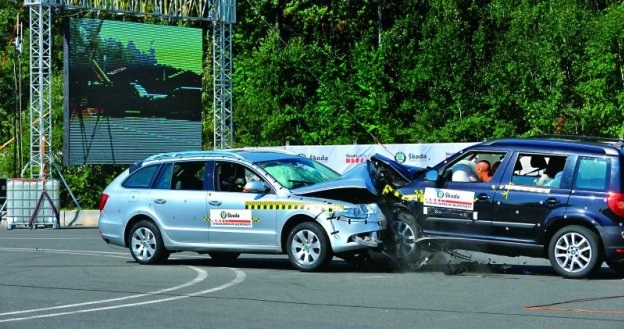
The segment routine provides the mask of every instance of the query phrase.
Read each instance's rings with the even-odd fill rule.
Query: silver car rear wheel
[[[141,264],[154,264],[159,263],[167,259],[169,255],[169,251],[166,250],[163,243],[161,235],[157,227],[150,221],[143,220],[134,225],[130,233],[130,248],[131,254],[136,261]]]
[[[289,234],[287,242],[287,251],[289,259],[293,266],[302,271],[313,271],[318,269],[330,262],[332,257],[332,253],[329,242],[323,230],[318,224],[310,222],[305,222],[296,226]]]

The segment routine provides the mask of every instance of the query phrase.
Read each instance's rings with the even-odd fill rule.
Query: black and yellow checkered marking
[[[386,185],[382,191],[382,195],[391,195],[401,200],[402,201],[415,201],[421,203],[425,202],[424,201],[424,191],[422,190],[419,191],[417,190],[414,191],[414,194],[411,194],[405,195],[400,192],[389,185]]]
[[[344,207],[339,205],[332,205],[319,203],[315,203],[292,201],[246,201],[245,204],[245,209],[250,210],[307,210],[312,211],[331,212],[344,209]]]

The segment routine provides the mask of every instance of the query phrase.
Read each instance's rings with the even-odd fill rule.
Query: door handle
[[[554,205],[560,203],[560,201],[555,198],[552,197],[546,200],[546,201],[548,205]]]
[[[166,200],[164,199],[156,199],[155,198],[154,203],[158,204],[162,204],[166,203]]]
[[[490,197],[490,196],[484,193],[480,194],[479,194],[477,198],[479,198],[477,199],[481,201],[485,201],[491,198]]]
[[[208,203],[212,206],[219,206],[223,203],[220,201],[211,201]]]

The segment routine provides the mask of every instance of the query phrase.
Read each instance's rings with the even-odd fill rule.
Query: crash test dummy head
[[[477,175],[479,179],[485,182],[487,182],[492,179],[491,167],[488,161],[486,160],[480,160],[482,161],[478,161],[475,165],[475,170]]]

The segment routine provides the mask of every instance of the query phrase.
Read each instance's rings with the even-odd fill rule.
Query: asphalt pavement
[[[164,265],[142,266],[135,263],[126,249],[107,246],[99,237],[96,229],[0,229],[0,328],[247,328],[462,328],[567,328],[624,328],[624,281],[604,266],[596,276],[582,280],[568,280],[557,276],[543,259],[501,257],[477,253],[462,252],[458,255],[437,254],[422,268],[397,271],[373,267],[354,268],[337,259],[323,272],[305,273],[294,270],[284,255],[243,255],[228,267],[219,266],[208,257],[192,253],[177,253]]]

